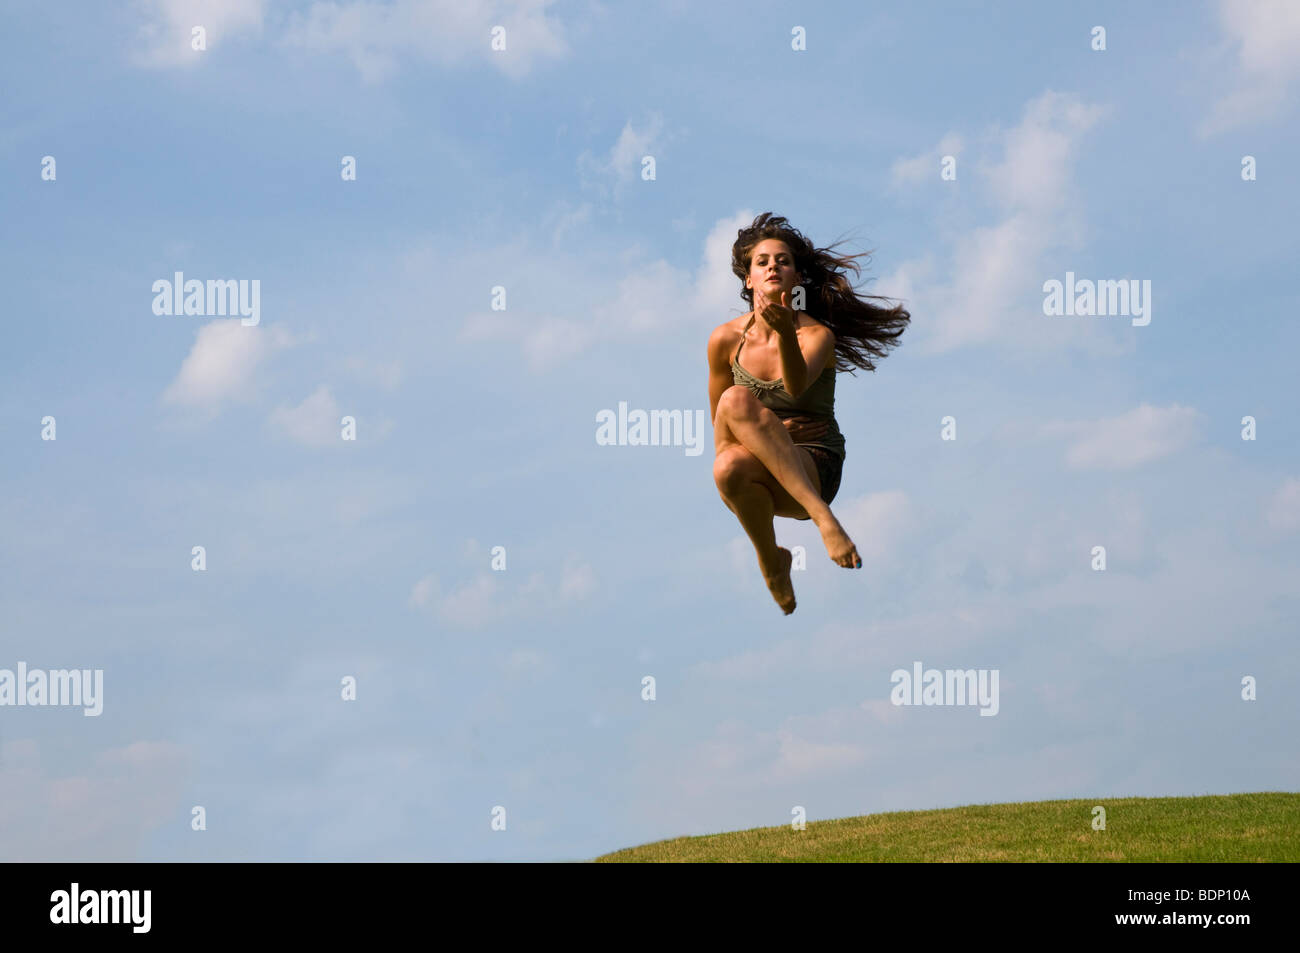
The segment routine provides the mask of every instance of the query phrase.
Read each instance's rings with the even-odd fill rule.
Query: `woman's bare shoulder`
[[[731,350],[735,345],[741,334],[744,324],[749,319],[749,313],[723,322],[715,327],[710,335],[708,343],[708,352],[710,365],[720,368],[729,365]]]
[[[805,314],[801,316],[804,322],[797,326],[797,331],[804,332],[816,337],[828,337],[833,340],[835,339],[834,333],[829,326],[816,319]]]
[[[714,332],[724,332],[730,330],[738,331],[742,329],[754,312],[750,312],[727,320],[715,327]]]
[[[725,321],[715,327],[710,334],[710,341],[732,341],[739,335],[752,312]]]

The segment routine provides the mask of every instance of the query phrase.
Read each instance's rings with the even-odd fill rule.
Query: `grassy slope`
[[[1068,800],[985,805],[940,810],[899,812],[808,823],[804,831],[793,830],[790,825],[663,841],[604,855],[597,862],[719,861],[723,862],[994,861],[1300,861],[1300,793],[1250,793],[1221,796]],[[1099,804],[1106,809],[1106,830],[1092,830],[1093,808]]]

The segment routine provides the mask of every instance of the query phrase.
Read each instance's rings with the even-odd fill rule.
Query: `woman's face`
[[[795,267],[793,255],[785,242],[779,239],[764,239],[755,246],[752,255],[747,287],[755,290],[755,299],[762,295],[779,302],[783,291],[791,292],[801,279]]]

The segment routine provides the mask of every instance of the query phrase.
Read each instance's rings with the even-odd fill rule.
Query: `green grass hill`
[[[1190,797],[1063,800],[972,806],[938,810],[896,812],[806,823],[806,830],[795,830],[790,825],[668,840],[626,849],[596,858],[597,862],[925,862],[966,861],[985,862],[1259,862],[1300,861],[1300,793],[1267,793]],[[1105,808],[1105,830],[1094,830],[1094,809]]]

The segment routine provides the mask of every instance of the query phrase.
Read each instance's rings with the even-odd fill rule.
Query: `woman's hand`
[[[829,431],[829,423],[823,418],[816,418],[805,416],[783,418],[782,421],[793,443],[802,443],[812,442],[824,436]]]
[[[761,295],[756,302],[755,312],[774,332],[783,337],[787,335],[794,335],[796,330],[796,319],[794,311],[789,308],[789,293],[783,290],[779,301]]]

